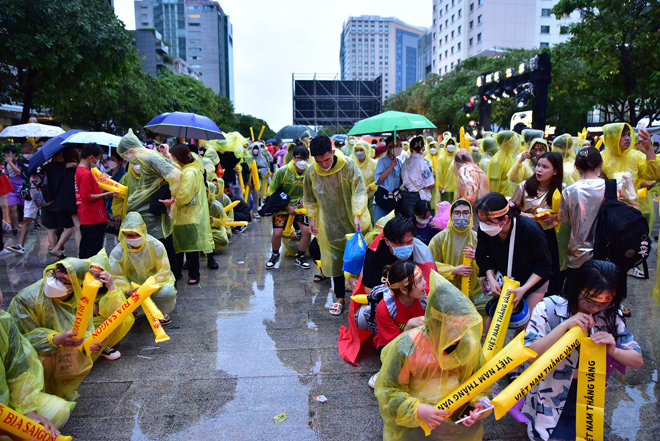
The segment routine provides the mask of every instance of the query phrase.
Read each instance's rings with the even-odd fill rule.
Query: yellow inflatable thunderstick
[[[568,331],[553,345],[533,362],[531,366],[521,373],[520,376],[494,398],[491,402],[494,407],[496,420],[498,420],[505,414],[522,398],[530,391],[568,355],[580,345],[581,338],[587,336],[578,325]]]
[[[94,278],[88,271],[85,275],[83,285],[82,292],[75,318],[72,330],[77,336],[77,338],[82,338],[86,333],[93,311],[94,303],[99,289],[102,285],[102,283]],[[77,348],[82,351],[84,345],[81,345]]]
[[[485,360],[488,361],[503,347],[513,308],[513,302],[514,294],[508,291],[520,287],[520,282],[512,280],[504,276],[504,281],[500,296],[497,304],[497,308],[494,315],[484,344],[483,351]]]
[[[44,430],[44,426],[21,414],[6,406],[0,404],[0,429],[24,439],[34,439],[42,441],[70,441],[73,437],[60,435],[56,439]]]
[[[300,215],[301,214],[305,215],[307,214],[307,210],[303,208],[300,209],[295,209],[295,213],[296,214],[294,215],[289,215],[283,233],[284,236],[289,236],[294,233],[293,232],[293,222],[295,218],[295,215],[296,215]]]
[[[259,191],[261,188],[261,183],[259,177],[257,165],[255,160],[253,160],[250,165],[252,181],[254,186],[255,190]]]
[[[89,347],[93,344],[103,342],[121,323],[126,318],[147,298],[160,288],[155,283],[155,278],[151,275],[138,289],[135,293],[131,296],[85,340],[83,344],[89,354]]]
[[[461,280],[461,290],[465,295],[469,296],[469,291],[470,283],[472,275],[470,276],[466,276],[468,277],[463,276]],[[473,259],[464,255],[462,265],[467,266],[472,266],[472,263]]]
[[[524,333],[520,333],[501,351],[496,354],[496,356],[486,363],[476,372],[456,389],[448,394],[435,405],[437,409],[449,411],[452,414],[496,382],[505,375],[524,362],[528,359],[537,355],[534,351],[528,348],[524,347]],[[430,434],[431,430],[424,422],[422,426],[427,436]]]
[[[580,345],[580,355],[578,373],[578,380],[576,410],[576,441],[603,440],[605,390],[606,382],[606,357],[607,345],[594,343],[590,337],[582,337]]]
[[[91,168],[91,171],[98,183],[100,188],[107,191],[116,192],[120,193],[122,196],[126,196],[127,187],[118,183],[110,178],[107,174],[103,173],[97,168]]]
[[[240,201],[234,201],[225,207],[224,208],[225,213],[227,213],[232,209],[238,205]]]
[[[158,343],[169,340],[171,339],[165,332],[161,324],[161,320],[165,320],[164,314],[160,310],[151,298],[145,298],[141,306],[150,324],[155,335],[155,342]],[[132,282],[131,284],[133,288],[139,288],[139,284]]]

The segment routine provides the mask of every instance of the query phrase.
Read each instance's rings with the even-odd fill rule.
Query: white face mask
[[[431,217],[427,218],[422,218],[415,216],[417,223],[422,226],[426,226],[431,220]]]
[[[33,154],[24,154],[23,156],[25,160],[29,161],[32,158]]]
[[[348,142],[349,145],[353,146],[355,143],[356,142],[355,139],[350,139]]]
[[[496,225],[492,225],[481,222],[479,224],[480,229],[485,233],[490,236],[493,237],[499,234],[502,230],[502,226]]]
[[[48,276],[46,279],[46,285],[45,283],[44,293],[46,297],[53,298],[60,298],[65,296],[68,294],[68,290],[66,286],[56,278],[52,276]]]
[[[366,158],[366,152],[362,151],[355,151],[355,156],[356,158],[361,160]]]
[[[455,146],[453,145],[448,145],[446,148],[448,152],[454,152],[455,148]]]
[[[400,156],[402,152],[402,148],[400,147],[394,147],[393,152],[395,156]]]
[[[253,155],[255,155],[255,156],[259,154],[259,150],[260,149],[256,148],[252,150]]]
[[[308,164],[308,161],[306,160],[302,160],[300,161],[296,161],[295,164],[296,167],[301,170],[305,170]]]
[[[126,240],[127,244],[134,248],[139,248],[142,244],[144,240],[144,238],[143,237],[140,237],[136,238],[126,238]]]
[[[139,174],[140,172],[140,166],[138,163],[137,165],[133,165],[133,170],[134,172]]]
[[[431,154],[432,155],[438,154],[437,153],[437,148],[433,147],[429,150]]]
[[[106,161],[106,166],[108,170],[112,170],[116,168],[117,167],[117,163],[115,161],[109,160],[110,161]]]

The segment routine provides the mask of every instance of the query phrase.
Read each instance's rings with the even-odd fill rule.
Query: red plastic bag
[[[4,172],[0,176],[0,196],[3,196],[9,193],[15,189]]]

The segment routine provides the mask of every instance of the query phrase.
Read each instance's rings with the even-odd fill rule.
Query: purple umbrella
[[[152,132],[180,138],[189,138],[209,140],[210,139],[225,139],[221,131],[218,127],[210,118],[192,113],[176,112],[162,114],[154,118],[147,124],[144,127]]]

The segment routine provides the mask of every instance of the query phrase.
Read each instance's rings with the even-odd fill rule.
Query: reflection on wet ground
[[[331,298],[330,283],[313,283],[314,270],[303,270],[294,266],[292,258],[284,257],[273,271],[264,270],[270,249],[270,221],[264,218],[250,226],[244,234],[234,236],[231,245],[216,258],[221,268],[216,271],[207,270],[203,264],[201,283],[195,287],[181,284],[172,325],[165,329],[172,340],[156,344],[148,322],[137,323],[126,338],[116,346],[123,356],[115,361],[99,360],[80,388],[80,400],[63,432],[80,440],[202,440],[382,440],[382,425],[375,397],[366,382],[380,364],[375,350],[363,351],[359,368],[344,362],[337,353],[338,326],[346,323],[346,314],[338,318],[329,315],[325,306]],[[644,352],[645,366],[624,376],[617,373],[609,380],[606,410],[606,435],[609,440],[658,440],[658,394],[656,360],[660,358],[658,331],[660,308],[651,296],[656,271],[652,271],[650,281],[629,278],[629,298],[625,303],[634,313],[628,324]],[[7,256],[0,258],[0,285],[5,295],[4,308],[18,290],[39,279],[44,267],[54,259],[47,254],[46,233],[29,234],[25,256]],[[484,439],[527,440],[524,426],[507,416],[496,423],[492,417],[485,422]],[[273,416],[286,412],[287,420],[278,424],[273,423]],[[317,402],[313,397],[322,394],[329,398],[327,403]],[[117,240],[108,235],[108,250]],[[68,245],[67,254],[74,255],[76,249]],[[656,268],[654,254],[650,267]]]

